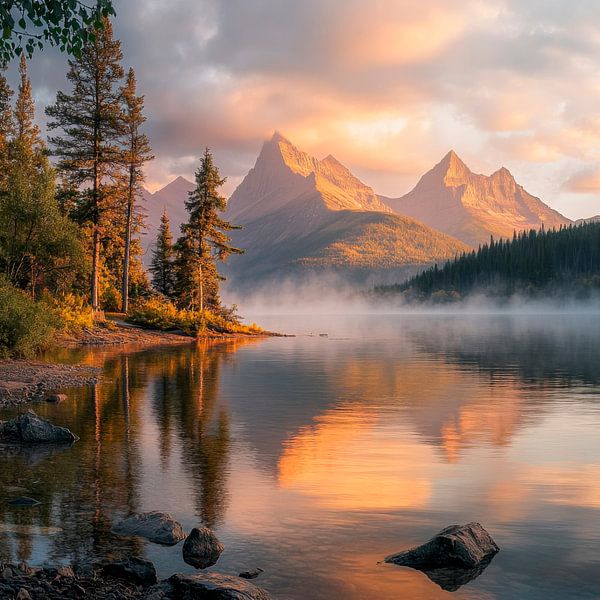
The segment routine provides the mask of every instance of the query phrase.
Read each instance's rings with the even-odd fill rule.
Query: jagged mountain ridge
[[[399,198],[382,198],[395,212],[414,218],[433,228],[453,236],[472,246],[488,241],[490,237],[512,237],[513,232],[527,229],[552,228],[570,224],[570,220],[549,207],[518,184],[508,169],[503,167],[489,176],[473,173],[454,151],[450,151],[442,160],[423,176],[409,193]]]
[[[269,141],[265,142],[255,164],[232,195],[228,203],[228,216],[233,220],[244,222],[253,220],[283,207],[290,202],[317,192],[324,208],[331,210],[369,210],[383,212],[392,212],[390,208],[380,200],[373,190],[358,179],[343,165],[331,155],[319,160],[300,150],[278,132]]]
[[[231,279],[250,283],[255,278],[271,278],[307,271],[333,271],[370,280],[395,271],[397,277],[401,277],[423,265],[453,257],[467,248],[464,244],[411,219],[396,214],[380,200],[373,190],[362,182],[332,156],[318,160],[297,148],[277,132],[271,139],[265,142],[254,166],[230,198],[227,219],[244,227],[233,234],[235,243],[246,250],[245,256],[232,258],[227,270]]]

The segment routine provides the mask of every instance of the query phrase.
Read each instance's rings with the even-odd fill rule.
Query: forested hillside
[[[586,223],[581,225],[564,227],[557,230],[528,231],[514,236],[512,240],[492,240],[475,251],[464,254],[440,268],[436,265],[402,284],[377,288],[377,294],[401,293],[408,300],[430,299],[436,301],[447,301],[458,300],[475,292],[491,296],[532,295],[543,295],[547,292],[561,292],[570,296],[587,297],[595,290],[600,291],[600,223]]]

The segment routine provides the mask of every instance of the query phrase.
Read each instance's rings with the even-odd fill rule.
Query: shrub
[[[102,290],[100,299],[100,303],[104,310],[108,312],[116,312],[121,311],[122,295],[120,290],[113,286],[108,286]]]
[[[72,294],[66,294],[65,296],[49,300],[48,303],[52,305],[58,317],[61,328],[68,332],[78,332],[87,329],[92,329],[95,323],[93,309],[84,301],[83,297]]]
[[[0,355],[4,357],[14,356],[23,357],[31,357],[49,346],[59,325],[55,312],[43,301],[35,302],[24,292],[14,287],[3,278],[0,278]]]
[[[255,334],[263,332],[255,323],[251,326],[242,325],[232,316],[231,318],[208,311],[202,313],[178,308],[170,301],[160,296],[155,296],[148,299],[139,301],[133,305],[127,321],[144,327],[166,331],[173,330],[180,330],[190,335],[198,335],[214,333],[222,333],[227,334],[236,333]]]

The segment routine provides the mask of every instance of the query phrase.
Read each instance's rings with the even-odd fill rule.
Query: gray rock
[[[445,528],[423,545],[386,557],[385,562],[417,569],[422,571],[433,581],[445,590],[454,591],[466,583],[479,576],[491,561],[499,549],[489,533],[478,523],[473,522],[465,525],[453,525]]]
[[[132,515],[113,526],[113,533],[123,536],[133,536],[142,537],[159,544],[168,545],[175,545],[186,537],[181,524],[176,521],[169,514],[156,511]]]
[[[135,557],[131,557],[124,560],[112,562],[105,565],[102,570],[107,575],[113,577],[130,581],[138,585],[148,587],[157,583],[156,569],[151,561],[146,560]]]
[[[183,546],[183,558],[186,563],[197,568],[203,569],[214,565],[223,551],[224,547],[213,532],[209,529],[205,527],[192,529]]]
[[[238,577],[216,573],[206,573],[194,575],[186,575],[179,573],[170,577],[167,582],[171,587],[172,593],[166,597],[177,598],[187,598],[191,600],[207,598],[214,600],[271,600],[271,596],[264,590],[244,579]]]
[[[256,568],[241,572],[238,576],[245,579],[253,579],[257,578],[260,574],[264,572],[264,570],[260,568]]]
[[[48,421],[39,417],[32,411],[28,412],[6,422],[0,422],[0,439],[5,441],[26,444],[70,444],[79,439],[69,429],[54,425]]]

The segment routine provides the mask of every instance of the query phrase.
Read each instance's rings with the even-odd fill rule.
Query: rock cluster
[[[99,577],[95,574],[83,575],[78,574],[70,567],[64,566],[57,568],[38,568],[30,567],[23,563],[19,565],[0,564],[0,598],[26,600],[78,600],[82,599],[103,600],[111,598],[116,599],[132,599],[144,597],[144,588],[130,581],[105,577]]]
[[[215,573],[195,575],[176,574],[158,584],[156,580],[156,572],[151,562],[137,558],[128,558],[120,561],[109,562],[89,568],[74,569],[69,566],[62,566],[58,568],[32,568],[23,563],[18,566],[0,563],[0,598],[16,598],[20,600],[110,600],[127,600],[131,599],[150,600],[180,600],[184,598],[212,598],[216,600],[272,600],[266,591],[239,577]]]

